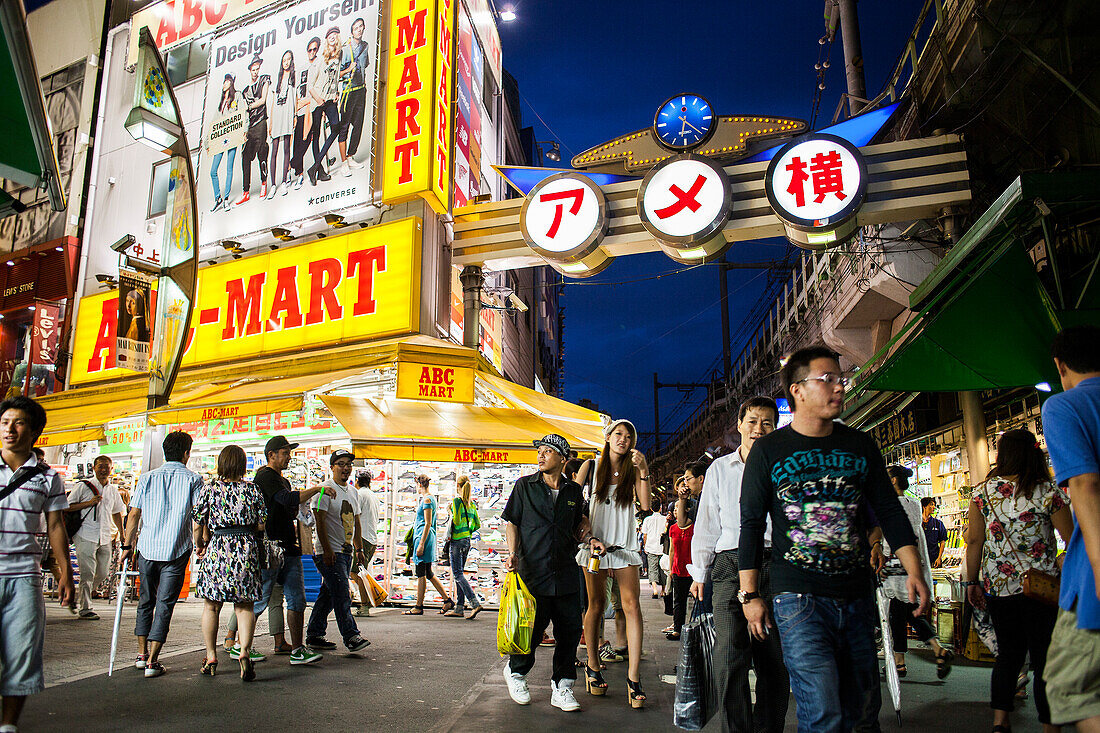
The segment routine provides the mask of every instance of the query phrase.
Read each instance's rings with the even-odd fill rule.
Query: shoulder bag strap
[[[17,489],[36,476],[45,474],[48,469],[43,467],[40,463],[32,468],[20,467],[12,477],[7,486],[0,490],[0,500],[1,502]]]

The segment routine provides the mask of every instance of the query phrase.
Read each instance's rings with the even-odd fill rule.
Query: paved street
[[[625,664],[608,665],[609,694],[603,699],[589,697],[577,686],[583,714],[565,714],[549,706],[549,649],[539,649],[537,665],[530,676],[533,704],[523,709],[509,701],[500,672],[504,662],[495,651],[495,613],[484,613],[474,621],[445,619],[430,611],[421,618],[402,617],[397,609],[383,609],[368,619],[359,619],[361,630],[373,643],[360,657],[329,653],[318,666],[290,668],[286,657],[272,657],[257,666],[258,680],[249,686],[239,682],[237,664],[222,653],[218,676],[212,680],[197,674],[203,656],[199,628],[200,601],[191,600],[178,604],[164,658],[168,675],[147,681],[130,665],[137,648],[131,633],[135,608],[128,604],[123,617],[118,669],[110,680],[106,675],[112,609],[96,607],[103,617],[99,622],[82,621],[53,605],[47,611],[46,667],[48,690],[30,700],[20,726],[23,731],[70,729],[101,731],[161,726],[169,730],[261,730],[300,729],[309,721],[325,728],[396,731],[617,730],[671,731],[673,685],[660,682],[660,676],[674,674],[677,646],[656,632],[668,622],[656,601],[644,600],[647,627],[642,675],[649,702],[645,711],[630,711],[625,698]],[[945,684],[937,680],[929,652],[910,654],[909,675],[903,682],[905,730],[977,731],[988,728],[988,667],[958,664]],[[1014,722],[1014,731],[1040,731],[1030,701]],[[889,701],[881,716],[883,731],[898,730]],[[270,652],[270,637],[259,637],[258,650]],[[788,730],[795,730],[793,704],[788,719]]]

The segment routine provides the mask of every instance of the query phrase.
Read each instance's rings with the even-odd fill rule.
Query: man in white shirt
[[[740,592],[737,557],[741,523],[740,510],[741,485],[746,460],[755,441],[776,429],[778,409],[774,399],[753,396],[741,405],[736,426],[742,442],[738,449],[715,460],[707,470],[697,513],[688,569],[692,577],[691,594],[701,601],[708,578],[712,581],[715,628],[714,664],[716,691],[723,731],[782,733],[791,689],[778,635],[773,632],[763,643],[751,639],[742,605],[751,599]],[[751,704],[748,676],[750,663],[755,668],[757,679],[755,708]],[[766,549],[760,590],[766,597],[770,555]],[[770,524],[764,539],[770,546]]]
[[[110,570],[112,550],[112,523],[123,538],[123,514],[126,510],[116,487],[109,482],[113,463],[111,458],[102,454],[93,461],[93,477],[76,481],[68,493],[69,506],[66,512],[80,512],[84,518],[72,542],[76,551],[80,575],[78,594],[80,605],[79,619],[96,620],[100,617],[91,608],[92,592],[107,576]]]
[[[643,549],[646,554],[648,566],[648,576],[653,598],[657,598],[665,594],[665,575],[660,566],[660,560],[664,553],[661,537],[668,529],[667,520],[662,511],[662,507],[659,503],[653,507],[653,512],[642,521],[641,531],[643,536]]]
[[[351,612],[351,600],[348,582],[354,548],[360,546],[362,540],[357,519],[360,514],[358,496],[348,484],[354,461],[354,455],[346,449],[338,449],[329,456],[333,477],[324,483],[322,489],[311,501],[316,521],[314,536],[314,562],[322,579],[322,587],[314,604],[307,627],[306,646],[317,649],[334,649],[336,645],[325,639],[328,614],[334,611],[340,633],[349,652],[359,652],[371,643],[361,636]],[[362,550],[356,553],[362,559]]]

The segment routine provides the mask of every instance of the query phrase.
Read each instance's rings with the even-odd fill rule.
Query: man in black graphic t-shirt
[[[888,541],[905,568],[911,601],[920,603],[915,616],[927,611],[930,591],[922,578],[914,533],[890,483],[880,451],[868,435],[834,421],[842,412],[846,382],[835,353],[824,347],[813,347],[793,353],[782,371],[783,385],[794,415],[791,424],[759,439],[747,458],[742,487],[739,556],[741,599],[751,633],[759,640],[778,629],[796,703],[800,731],[877,731],[881,697],[874,636],[875,619],[874,580],[869,563],[867,508],[872,509]],[[770,610],[757,594],[763,551],[766,518],[772,522],[771,589],[775,596]]]
[[[252,160],[257,159],[262,184],[260,198],[266,197],[267,192],[269,140],[268,131],[267,97],[271,82],[271,76],[259,74],[262,61],[261,56],[255,55],[249,65],[252,83],[244,88],[242,94],[247,106],[249,125],[242,153],[243,165],[243,195],[238,204],[242,204],[250,200],[250,191]]]

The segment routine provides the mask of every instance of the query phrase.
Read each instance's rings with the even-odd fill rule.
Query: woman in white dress
[[[608,687],[600,671],[600,659],[598,655],[599,627],[605,608],[608,573],[618,582],[622,608],[626,618],[628,657],[627,685],[629,704],[634,708],[644,707],[645,695],[640,686],[639,667],[642,649],[643,625],[639,604],[641,555],[635,516],[635,500],[642,511],[650,509],[650,482],[649,469],[645,456],[636,449],[637,431],[628,420],[616,420],[607,428],[604,448],[598,461],[587,461],[578,472],[577,482],[584,486],[591,478],[590,520],[593,535],[588,548],[578,553],[578,561],[586,568],[592,553],[600,554],[600,568],[596,573],[584,572],[589,604],[583,620],[587,651],[586,688],[592,695],[604,695]]]

